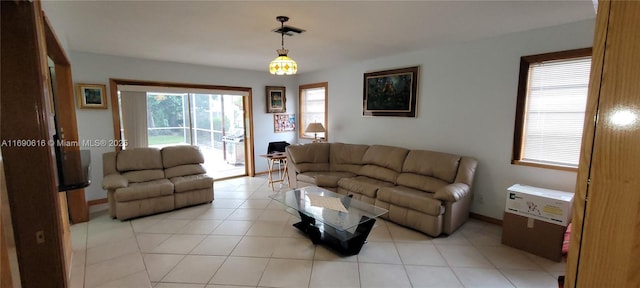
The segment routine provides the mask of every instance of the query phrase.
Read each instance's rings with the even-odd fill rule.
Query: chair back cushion
[[[397,172],[401,172],[402,166],[404,162],[406,156],[409,150],[404,148],[380,145],[371,145],[367,150],[363,156],[363,160],[364,164],[369,164],[384,167],[393,170]]]
[[[296,145],[291,145],[287,147],[288,162],[292,160],[295,165],[297,172],[318,171],[329,171],[329,143],[310,143],[312,144]]]
[[[199,164],[204,163],[204,158],[198,146],[183,145],[179,145],[175,146],[166,147],[162,149],[162,161],[164,168],[169,168],[181,165],[195,164]]]
[[[404,148],[380,145],[372,145],[367,150],[363,156],[363,163],[365,164],[358,172],[358,174],[372,178],[382,180],[390,183],[395,184],[402,167],[402,165],[409,150]]]
[[[413,150],[408,153],[402,169],[402,173],[412,173],[425,176],[431,176],[452,184],[455,179],[461,157],[456,155],[445,153],[423,150]]]
[[[119,151],[117,157],[116,162],[117,171],[122,172],[137,170],[162,169],[162,159],[161,154],[159,149],[155,148],[135,148]]]
[[[330,153],[330,171],[345,172],[357,173],[361,168],[363,164],[363,157],[365,153],[368,149],[369,145],[348,144],[340,143],[331,143],[329,151]]]

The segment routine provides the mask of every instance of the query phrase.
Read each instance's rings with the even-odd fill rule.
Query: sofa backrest
[[[292,161],[295,165],[297,172],[301,173],[308,171],[329,171],[329,143],[310,143],[312,144],[296,145],[291,145],[286,147],[288,161]]]
[[[164,178],[164,174],[160,149],[154,148],[134,148],[123,150],[118,152],[116,158],[116,169],[130,182],[142,182],[155,180]]]
[[[330,143],[330,147],[329,151],[330,155],[329,160],[331,171],[358,173],[363,164],[363,157],[370,145],[367,145],[338,143]]]
[[[461,157],[461,158],[457,174],[454,182],[460,183],[464,183],[472,187],[472,186],[477,165],[477,159],[470,157]]]
[[[198,146],[182,145],[172,146],[164,147],[161,151],[164,170],[166,178],[171,178],[181,176],[204,174],[207,170],[200,164],[204,162],[204,157]]]
[[[381,180],[395,184],[398,176],[402,170],[402,166],[409,151],[408,149],[397,147],[381,145],[372,145],[367,150],[363,156],[363,162],[364,164],[358,172],[359,175],[361,175]]]
[[[108,152],[103,154],[103,162],[102,160],[103,166],[103,176],[106,176],[111,174],[118,173],[116,166],[116,162],[117,152],[113,151],[115,152]]]
[[[137,170],[163,169],[161,154],[159,149],[155,148],[135,148],[123,150],[118,153],[116,161],[117,165],[117,171],[122,172]]]
[[[203,155],[200,150],[198,146],[182,145],[172,146],[165,147],[161,150],[163,167],[168,168],[175,167],[180,165],[195,164],[199,164],[204,163],[204,159]]]
[[[442,187],[452,183],[456,180],[459,165],[461,160],[461,156],[446,153],[424,150],[413,150],[408,153],[402,168],[402,172],[398,177],[398,184],[420,190],[434,192]]]

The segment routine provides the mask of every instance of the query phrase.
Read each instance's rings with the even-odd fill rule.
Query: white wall
[[[594,20],[589,20],[566,25],[536,30],[377,59],[327,70],[300,74],[295,77],[275,77],[265,72],[240,70],[137,59],[70,51],[74,83],[107,83],[112,78],[250,87],[253,91],[254,132],[256,155],[262,153],[269,141],[283,141],[296,142],[296,133],[273,133],[273,116],[265,112],[265,85],[287,86],[287,111],[297,111],[298,85],[327,81],[329,85],[329,137],[332,142],[396,145],[413,149],[427,149],[473,156],[479,160],[474,191],[473,212],[501,220],[507,186],[518,183],[568,191],[574,191],[576,173],[522,166],[510,165],[519,63],[520,56],[592,46]],[[379,117],[362,117],[362,73],[417,65],[421,66],[417,118]],[[108,110],[76,110],[80,140],[114,139],[110,106]],[[114,151],[112,147],[92,147],[92,184],[85,191],[88,200],[107,197],[100,186],[102,179],[102,152]],[[266,171],[266,162],[256,157],[256,172]]]
[[[298,75],[298,84],[304,84],[328,81],[329,86],[328,113],[329,138],[333,142],[394,145],[415,149],[425,149],[472,156],[480,160],[475,179],[473,212],[501,220],[505,202],[505,189],[516,183],[574,192],[576,173],[515,165],[510,165],[520,56],[592,46],[595,22],[590,20],[560,26],[536,30],[389,57],[377,59],[343,67]],[[420,75],[417,118],[382,117],[362,117],[363,73],[420,65]]]
[[[294,77],[271,76],[267,71],[267,62],[265,62],[265,71],[252,71],[221,68],[120,57],[72,51],[69,54],[72,70],[72,76],[75,83],[97,83],[109,85],[109,78],[217,85],[248,87],[252,88],[255,155],[264,154],[270,141],[287,141],[291,143],[296,143],[296,132],[274,133],[273,120],[273,115],[266,113],[266,105],[265,86],[285,86],[287,90],[287,113],[294,113],[298,106],[297,100],[298,88]],[[76,109],[80,140],[106,140],[113,139],[113,120],[111,114],[111,103],[107,110],[93,110]],[[101,188],[102,176],[102,153],[114,151],[114,147],[84,147],[81,149],[90,149],[92,158],[91,171],[92,184],[84,190],[87,200],[106,198],[106,192]],[[262,172],[267,170],[266,161],[256,156],[256,172]]]

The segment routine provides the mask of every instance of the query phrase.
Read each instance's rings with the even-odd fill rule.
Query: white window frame
[[[322,83],[317,83],[302,85],[299,86],[299,111],[300,117],[298,129],[299,131],[299,138],[304,139],[314,139],[313,133],[305,133],[305,129],[309,123],[318,122],[324,126],[326,132],[322,133],[317,133],[318,139],[324,142],[328,141],[329,128],[328,123],[328,82],[320,82]],[[307,90],[315,90],[320,88],[324,89],[324,102],[322,105],[324,111],[321,112],[324,114],[320,116],[316,115],[310,116],[311,112],[307,112],[309,106],[307,102]],[[312,114],[318,114],[317,111]]]

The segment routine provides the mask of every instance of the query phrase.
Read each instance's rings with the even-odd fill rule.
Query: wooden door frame
[[[246,92],[248,95],[243,97],[245,129],[245,173],[251,177],[255,176],[255,165],[254,144],[253,137],[254,133],[253,124],[252,97],[252,88],[248,87],[226,86],[202,84],[167,82],[137,80],[110,78],[109,84],[110,94],[110,99],[112,110],[114,140],[118,143],[123,143],[121,134],[122,124],[120,121],[120,110],[118,100],[118,85],[151,86],[161,87],[180,88],[206,89],[211,90],[229,90]],[[123,149],[122,145],[115,148],[118,151]]]
[[[56,91],[54,91],[55,96],[55,111],[63,111],[66,113],[56,113],[56,117],[58,124],[64,132],[61,139],[73,143],[78,143],[79,139],[75,107],[73,83],[72,78],[71,65],[65,52],[60,45],[58,40],[46,16],[43,16],[45,30],[47,53],[53,62],[56,75]],[[72,223],[88,222],[89,218],[89,212],[87,202],[86,202],[84,189],[78,189],[65,192],[68,206],[69,216]],[[80,150],[79,145],[73,146],[63,146],[64,152]]]
[[[57,188],[54,148],[47,144],[53,137],[52,108],[48,72],[45,29],[40,1],[1,1],[2,55],[1,69],[2,73],[1,98],[2,111],[1,118],[1,140],[11,144],[17,141],[30,141],[28,145],[6,145],[2,149],[8,200],[10,207],[20,273],[20,282],[22,287],[68,287],[68,266],[66,265],[61,212],[61,198]]]

